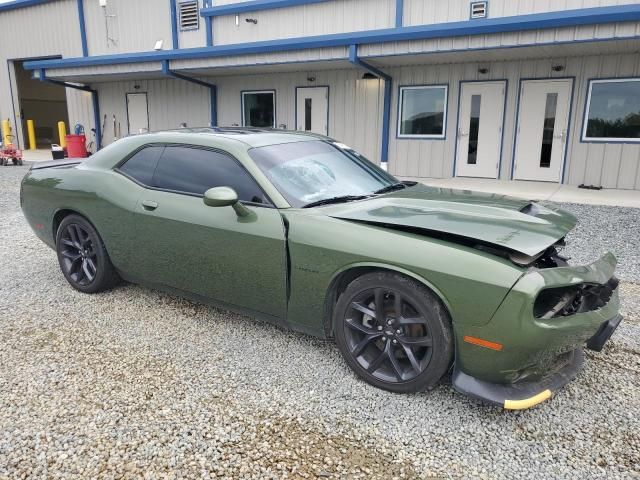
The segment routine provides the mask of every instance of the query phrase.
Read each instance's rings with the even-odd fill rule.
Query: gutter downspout
[[[390,128],[390,117],[392,93],[392,77],[375,67],[361,60],[358,56],[357,49],[357,45],[354,44],[349,46],[349,62],[365,70],[379,78],[384,80],[384,91],[382,129],[381,154],[381,167],[386,171],[388,167],[389,134]]]
[[[39,77],[40,81],[58,85],[65,87],[83,91],[90,92],[92,96],[92,101],[94,113],[94,118],[96,142],[96,151],[100,150],[102,146],[102,134],[100,122],[100,112],[98,91],[89,87],[90,86],[76,84],[47,78],[45,69],[39,69]]]
[[[172,47],[174,50],[179,49],[178,22],[177,15],[177,5],[176,0],[170,0],[170,17],[171,21],[172,41]]]
[[[196,84],[208,88],[210,92],[210,126],[214,127],[217,126],[217,86],[213,84],[172,71],[169,67],[169,62],[165,59],[162,63],[162,71],[164,75]]]

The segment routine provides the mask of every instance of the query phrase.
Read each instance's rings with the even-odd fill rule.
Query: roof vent
[[[470,7],[470,18],[475,19],[486,18],[487,16],[488,5],[488,1],[477,1],[475,2],[471,2]]]
[[[181,0],[178,5],[178,9],[180,29],[183,31],[188,30],[195,30],[199,28],[199,13],[198,0]]]

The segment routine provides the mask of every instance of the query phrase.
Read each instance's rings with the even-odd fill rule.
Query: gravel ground
[[[184,477],[275,478],[640,478],[640,295],[637,236],[640,210],[569,206],[584,221],[567,250],[575,258],[592,260],[608,243],[624,262],[621,268],[624,323],[602,353],[589,353],[585,366],[577,379],[547,402],[526,412],[508,412],[478,403],[454,392],[447,379],[430,394],[396,395],[367,386],[351,374],[332,343],[288,332],[240,316],[127,284],[105,294],[90,296],[72,290],[59,272],[55,255],[32,235],[18,208],[18,185],[25,168],[0,168],[0,478],[180,478]]]

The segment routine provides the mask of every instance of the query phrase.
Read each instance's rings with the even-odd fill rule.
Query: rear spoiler
[[[30,170],[34,170],[50,168],[71,167],[80,164],[82,161],[82,159],[66,159],[62,160],[57,160],[41,162],[36,162],[32,165]]]

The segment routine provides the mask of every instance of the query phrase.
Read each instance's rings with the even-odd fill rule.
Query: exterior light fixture
[[[486,74],[489,73],[489,68],[483,67],[482,67],[478,69],[478,73],[482,74]]]
[[[561,72],[565,70],[565,67],[562,65],[556,65],[552,66],[552,71],[557,72]]]

